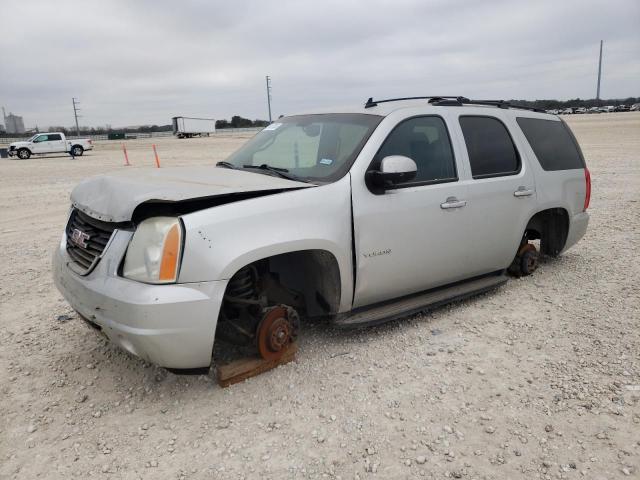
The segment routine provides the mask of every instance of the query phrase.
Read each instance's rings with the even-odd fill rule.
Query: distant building
[[[23,119],[22,117],[13,114],[10,112],[7,116],[3,107],[3,112],[4,120],[6,127],[6,133],[13,134],[18,134],[25,133],[25,129]]]
[[[0,124],[0,133],[5,133],[5,129],[4,125]]]

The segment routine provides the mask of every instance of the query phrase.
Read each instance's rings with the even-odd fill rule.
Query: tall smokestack
[[[599,65],[598,71],[597,90],[596,99],[600,101],[600,91],[601,79],[602,61],[603,41],[602,39],[600,43]]]

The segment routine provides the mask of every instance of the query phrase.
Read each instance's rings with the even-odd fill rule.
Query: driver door
[[[466,206],[467,186],[458,180],[461,168],[450,139],[445,121],[441,116],[431,115],[411,118],[400,122],[391,132],[374,158],[370,169],[377,169],[383,157],[401,155],[413,159],[418,167],[416,177],[378,194],[372,192],[363,181],[352,179],[356,281],[353,308],[372,304],[433,288],[465,278],[468,263],[473,251],[469,247],[469,220]]]
[[[48,139],[48,135],[45,134],[37,136],[33,141],[33,144],[31,149],[33,154],[34,153],[42,153],[47,152],[46,146],[47,146]]]

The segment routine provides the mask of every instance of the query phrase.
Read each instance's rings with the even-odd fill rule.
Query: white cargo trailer
[[[209,134],[215,132],[215,119],[196,118],[184,117],[172,117],[173,133],[179,138],[188,138],[196,136],[209,136]]]

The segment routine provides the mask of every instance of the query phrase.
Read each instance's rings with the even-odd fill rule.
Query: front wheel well
[[[278,289],[268,289],[267,292],[281,292],[280,288],[301,294],[303,305],[299,305],[306,316],[313,317],[333,314],[338,312],[341,298],[341,279],[339,266],[336,257],[327,250],[300,250],[272,256],[253,262],[237,271],[240,272],[248,267],[253,268],[258,272],[259,280],[269,277],[278,283]],[[287,303],[278,298],[267,298],[271,303]]]
[[[558,256],[564,247],[567,239],[569,228],[569,213],[563,208],[550,208],[537,213],[528,221],[524,234],[524,238],[528,240],[540,239],[540,248],[543,253],[550,256]]]

